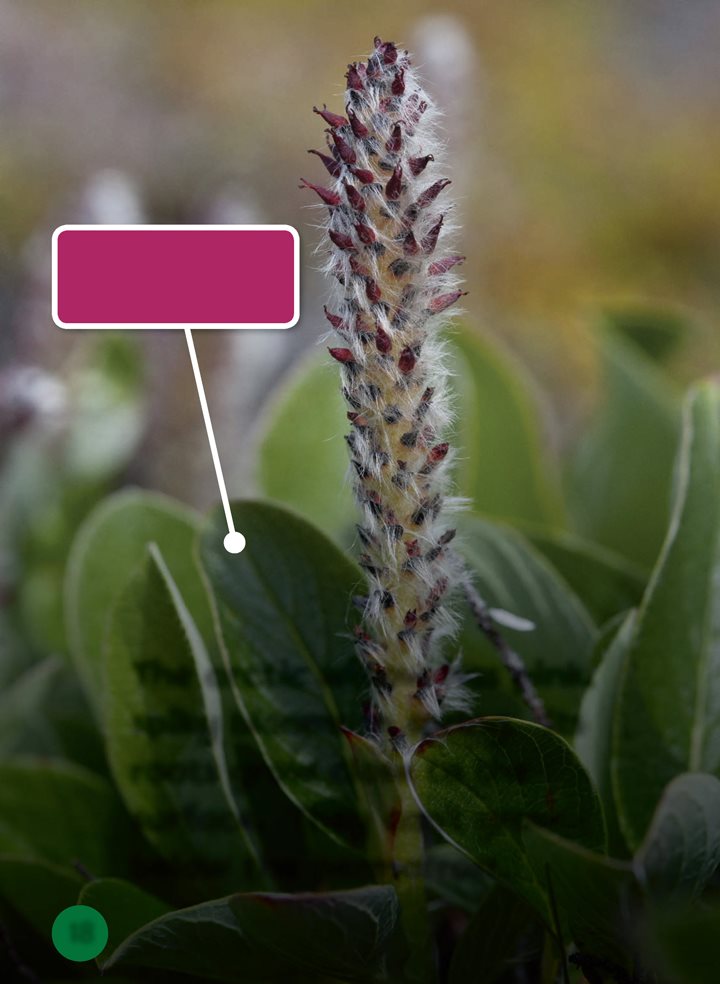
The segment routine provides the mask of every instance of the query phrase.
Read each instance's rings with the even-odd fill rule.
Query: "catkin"
[[[315,111],[327,124],[327,150],[310,152],[321,160],[332,180],[325,185],[302,181],[319,196],[326,217],[327,271],[335,286],[326,316],[340,340],[328,350],[340,367],[351,432],[347,435],[354,491],[364,517],[357,530],[368,592],[354,600],[363,613],[355,644],[371,681],[367,714],[369,731],[385,735],[396,747],[418,739],[427,723],[440,717],[443,709],[465,703],[457,661],[448,662],[443,654],[456,625],[449,602],[462,570],[450,544],[455,534],[447,516],[458,503],[447,496],[452,451],[445,435],[451,419],[441,336],[451,307],[462,295],[456,271],[463,258],[445,248],[450,212],[445,190],[450,181],[435,174],[441,149],[436,128],[436,111],[417,78],[406,51],[377,38],[368,62],[348,66],[344,116],[316,106]]]

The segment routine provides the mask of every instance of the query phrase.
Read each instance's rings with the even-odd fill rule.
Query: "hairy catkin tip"
[[[359,559],[368,583],[367,594],[354,599],[363,620],[355,635],[358,653],[368,670],[372,698],[368,706],[368,728],[383,729],[393,742],[406,734],[416,734],[446,706],[457,706],[460,675],[442,653],[455,624],[448,598],[460,575],[460,566],[449,545],[455,533],[444,520],[451,448],[443,433],[449,422],[446,377],[439,337],[450,309],[462,295],[455,272],[464,257],[445,249],[448,177],[437,173],[440,154],[432,102],[417,79],[407,52],[377,37],[368,60],[348,65],[344,115],[322,106],[313,110],[327,125],[328,154],[314,151],[333,181],[327,186],[301,181],[326,207],[326,270],[335,284],[333,300],[324,315],[343,343],[328,350],[340,367],[351,430],[347,437],[355,494],[365,519],[357,528],[363,553]]]

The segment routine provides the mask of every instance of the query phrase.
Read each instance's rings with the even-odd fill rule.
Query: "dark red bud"
[[[458,300],[462,296],[464,296],[468,293],[458,290],[438,296],[432,299],[428,306],[429,311],[434,314],[439,313],[445,310]]]
[[[324,104],[322,111],[316,107],[313,107],[313,112],[319,115],[333,128],[343,126],[349,123],[347,119],[341,115],[330,112]]]
[[[396,45],[392,42],[387,42],[382,46],[383,54],[383,62],[388,65],[394,64],[397,60],[398,55]]]
[[[403,243],[403,248],[404,254],[410,256],[415,255],[420,251],[420,247],[412,231],[409,231],[404,238]]]
[[[402,134],[400,125],[399,123],[394,126],[390,136],[385,145],[386,148],[389,153],[398,153],[402,146]]]
[[[348,331],[348,324],[339,316],[330,312],[325,305],[324,310],[325,316],[334,329],[339,331],[342,330]]]
[[[426,189],[417,199],[416,204],[419,208],[424,208],[431,204],[445,187],[451,183],[450,179],[441,179]]]
[[[393,740],[401,736],[402,732],[400,728],[396,726],[390,726],[387,730],[388,736]]]
[[[403,174],[401,165],[398,164],[395,168],[392,176],[386,185],[385,192],[386,198],[390,201],[397,201],[400,197],[402,189],[402,178]]]
[[[338,362],[346,365],[355,363],[355,359],[352,351],[346,348],[328,348],[329,354]]]
[[[378,326],[375,336],[375,341],[378,351],[383,354],[386,354],[390,352],[392,348],[392,342],[390,337],[381,326]]]
[[[361,75],[359,71],[359,66],[355,64],[348,65],[348,72],[346,73],[347,85],[349,89],[356,91],[364,91],[364,86]]]
[[[335,131],[332,131],[332,137],[339,154],[343,161],[347,164],[354,164],[357,159],[355,151],[353,149],[341,135]]]
[[[406,549],[408,556],[412,558],[420,556],[421,550],[418,539],[415,539],[411,541],[406,543]]]
[[[440,218],[430,230],[426,236],[422,239],[421,244],[423,251],[427,254],[431,254],[434,250],[437,244],[438,238],[443,224],[444,216],[441,216]]]
[[[309,150],[308,153],[318,156],[332,177],[339,177],[342,172],[342,169],[340,165],[335,159],[316,150]]]
[[[369,278],[366,284],[366,294],[369,300],[373,303],[377,303],[381,297],[381,291],[375,279]]]
[[[375,176],[371,170],[352,167],[350,169],[351,174],[359,180],[363,184],[369,184],[375,182]]]
[[[447,272],[458,264],[464,262],[465,257],[461,255],[455,255],[433,262],[429,267],[427,272],[431,275],[440,275]]]
[[[352,208],[358,211],[365,211],[365,202],[360,192],[352,185],[345,181],[344,185],[348,201]]]
[[[348,109],[348,115],[353,133],[357,139],[361,139],[367,137],[369,133],[368,129],[360,120],[352,110]]]
[[[440,684],[444,683],[448,676],[450,671],[450,667],[449,664],[444,664],[437,669],[434,673],[433,678],[435,684]]]
[[[431,449],[427,457],[428,464],[437,464],[445,458],[449,449],[449,445],[446,441],[437,445]]]
[[[401,96],[405,93],[404,69],[400,68],[396,72],[392,84],[391,89],[393,96]]]
[[[435,159],[431,153],[423,157],[415,157],[410,159],[409,164],[410,170],[413,176],[417,177],[418,175],[422,173],[429,163]]]
[[[349,235],[333,230],[329,230],[328,235],[332,242],[340,249],[346,251],[352,251],[356,249],[356,247],[352,239]]]
[[[353,273],[358,276],[366,278],[370,277],[370,273],[369,269],[360,263],[355,256],[350,256],[350,266]]]
[[[372,228],[362,223],[359,223],[354,226],[359,238],[364,244],[369,245],[373,244],[376,240],[376,236]]]
[[[325,187],[314,184],[301,177],[301,188],[307,188],[314,191],[321,199],[324,203],[330,206],[336,206],[341,204],[341,199],[335,192]]]
[[[406,612],[404,619],[404,626],[410,628],[414,626],[417,622],[417,614],[416,610],[411,610]]]
[[[411,372],[415,366],[417,361],[416,355],[410,347],[405,347],[401,353],[398,362],[398,367],[402,373],[407,374]]]

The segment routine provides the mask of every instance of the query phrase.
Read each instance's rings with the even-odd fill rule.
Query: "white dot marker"
[[[223,542],[226,551],[232,554],[240,554],[245,548],[246,544],[246,540],[243,534],[237,531],[231,531],[225,535]]]

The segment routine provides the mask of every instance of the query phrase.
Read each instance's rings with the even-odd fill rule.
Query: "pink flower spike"
[[[307,188],[314,191],[320,197],[323,202],[329,206],[336,206],[341,204],[340,196],[328,188],[314,184],[301,177],[301,188]]]
[[[351,174],[355,177],[363,184],[372,184],[375,180],[375,176],[372,171],[366,169],[362,169],[354,167],[349,168]]]
[[[321,116],[332,128],[340,127],[347,125],[348,121],[346,118],[327,109],[327,108],[324,104],[322,111],[316,107],[313,107],[313,112]]]
[[[399,163],[395,168],[392,176],[386,185],[385,192],[386,198],[390,201],[397,201],[400,197],[402,189],[402,178],[403,174],[402,167]]]
[[[332,358],[342,364],[347,365],[356,363],[352,351],[346,348],[328,348],[328,351]]]
[[[307,152],[314,155],[320,159],[332,177],[339,177],[342,172],[341,166],[335,159],[316,150],[311,149]]]
[[[331,135],[340,156],[346,164],[352,164],[356,163],[357,157],[355,151],[350,145],[340,134],[333,130]]]
[[[420,208],[424,208],[431,204],[437,197],[443,189],[451,183],[450,179],[441,179],[430,186],[420,195],[415,204]]]
[[[344,182],[344,186],[349,204],[354,210],[362,212],[365,211],[365,202],[359,191],[352,185],[347,182]]]
[[[352,110],[348,109],[348,115],[353,134],[356,138],[361,139],[367,137],[369,133],[368,128],[363,124]]]
[[[423,172],[429,163],[434,160],[434,156],[432,154],[428,154],[423,157],[415,157],[410,159],[409,164],[410,170],[413,176],[416,177]]]
[[[434,314],[440,313],[444,311],[457,301],[460,297],[465,296],[467,292],[457,290],[452,292],[441,295],[432,299],[428,306],[428,310]]]
[[[352,64],[348,66],[348,71],[346,74],[347,85],[349,89],[360,92],[364,91],[365,87],[362,80],[357,64]]]
[[[354,251],[356,247],[352,239],[349,235],[333,230],[329,230],[328,233],[330,239],[338,248],[344,251]]]
[[[453,255],[434,262],[428,267],[428,272],[431,276],[435,276],[443,274],[447,272],[455,266],[465,261],[465,256],[459,255]]]

